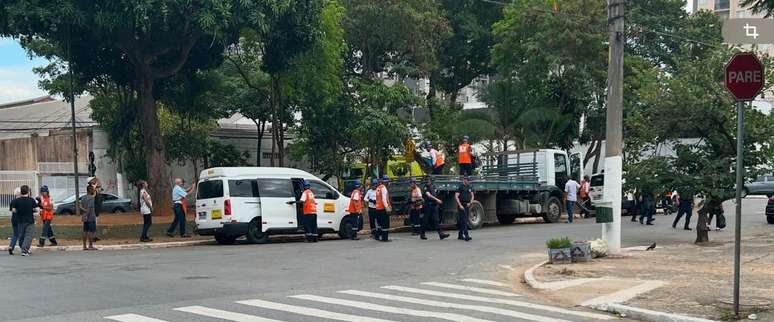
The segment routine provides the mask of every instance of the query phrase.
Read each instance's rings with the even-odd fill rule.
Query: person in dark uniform
[[[693,230],[689,227],[693,209],[693,195],[689,193],[680,193],[678,196],[678,212],[672,226],[675,229],[683,215],[685,215],[685,219],[684,230]]]
[[[650,190],[646,189],[642,192],[642,211],[640,215],[639,222],[641,224],[653,225],[653,220],[654,222],[653,216],[655,213],[655,199],[653,194]],[[646,222],[643,221],[647,218]]]
[[[421,239],[426,239],[426,232],[431,225],[437,230],[440,240],[450,237],[448,233],[444,233],[441,226],[439,215],[439,208],[443,203],[437,196],[437,192],[429,179],[428,179],[424,187],[424,207],[425,219],[422,223],[420,234]]]
[[[462,183],[455,194],[455,198],[458,210],[458,218],[457,225],[459,230],[458,235],[458,239],[468,241],[473,239],[469,236],[468,227],[468,223],[470,203],[475,199],[474,191],[470,183],[470,177],[465,176]]]

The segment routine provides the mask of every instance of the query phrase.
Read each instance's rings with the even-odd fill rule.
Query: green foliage
[[[549,239],[546,243],[547,248],[552,249],[561,249],[568,248],[572,247],[572,244],[571,240],[567,237],[564,237],[560,238],[555,238]]]
[[[213,139],[208,139],[205,141],[206,149],[203,158],[203,164],[205,168],[220,167],[232,167],[249,166],[248,162],[249,154],[245,151],[241,151],[234,146],[229,144],[225,144]]]
[[[746,7],[751,6],[751,10],[755,13],[762,13],[765,17],[769,18],[774,17],[774,0],[741,0],[739,4],[741,8],[742,7]]]

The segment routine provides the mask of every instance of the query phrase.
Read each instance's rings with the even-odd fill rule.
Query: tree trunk
[[[261,167],[262,144],[262,140],[265,128],[265,124],[266,122],[265,120],[259,121],[254,119],[252,120],[256,126],[257,130],[257,143],[256,148],[257,146],[256,159],[256,165],[257,167]]]
[[[279,133],[278,129],[280,121],[279,120],[279,77],[275,75],[271,75],[271,97],[270,101],[271,107],[271,117],[272,121],[271,125],[272,129],[272,154],[270,160],[270,164],[273,168],[275,164],[274,158],[277,152],[277,148],[279,148]]]
[[[172,216],[171,204],[172,205],[170,190],[170,174],[166,162],[165,149],[162,140],[153,91],[154,80],[148,67],[138,74],[141,83],[139,88],[141,116],[141,128],[143,148],[151,197],[155,205],[154,214]]]
[[[712,202],[705,202],[703,207],[697,211],[697,217],[698,215],[697,223],[695,228],[697,236],[695,243],[698,244],[705,243],[709,242],[708,231],[709,233],[709,222],[708,213],[712,207],[711,208]]]

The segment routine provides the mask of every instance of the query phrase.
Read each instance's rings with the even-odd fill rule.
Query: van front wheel
[[[262,231],[261,217],[259,217],[251,221],[248,226],[248,231],[246,235],[248,242],[255,244],[263,244],[268,242],[268,234]]]

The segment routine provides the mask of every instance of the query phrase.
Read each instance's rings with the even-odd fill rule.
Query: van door
[[[266,178],[258,178],[258,189],[261,201],[260,206],[263,224],[261,229],[265,232],[268,229],[292,229],[297,227],[296,206],[296,199],[293,190],[293,186],[290,179]]]
[[[304,179],[300,178],[292,178],[293,191],[294,195],[296,201],[300,201],[303,191],[303,183]],[[301,204],[297,204],[296,210],[297,226],[298,230],[303,230],[303,207]]]
[[[196,223],[198,229],[209,229],[222,227],[223,216],[224,212],[224,187],[222,179],[218,178],[216,179],[204,179],[199,182],[197,187],[196,206]]]
[[[310,180],[311,189],[317,202],[317,218],[318,228],[331,228],[337,231],[340,220],[336,213],[341,211],[337,201],[340,197],[340,194],[335,190],[326,185],[321,182]]]
[[[249,222],[254,218],[260,215],[260,203],[258,187],[255,179],[228,179],[229,200],[231,207],[231,219],[242,223]]]

